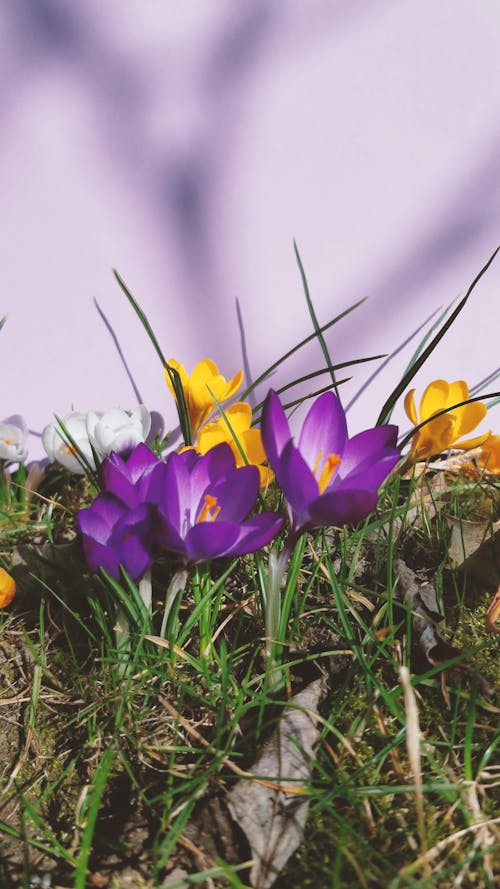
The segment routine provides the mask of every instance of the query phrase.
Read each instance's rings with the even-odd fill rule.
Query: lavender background
[[[165,352],[192,367],[202,356],[215,359],[227,377],[243,366],[252,378],[312,329],[291,244],[297,239],[321,324],[364,295],[370,300],[328,335],[332,356],[340,361],[393,350],[431,311],[461,295],[500,241],[500,14],[497,0],[410,0],[404,4],[393,0],[265,0],[162,3],[158,0],[85,0],[2,0],[0,7],[0,187],[2,211],[0,316],[9,316],[1,336],[3,385],[0,418],[20,412],[38,433],[56,412],[135,406],[138,397],[102,316],[114,330],[142,400],[175,424],[175,415],[157,357],[110,272],[116,266],[146,311]],[[419,392],[434,376],[478,382],[498,365],[500,262],[496,261],[447,339],[415,381]],[[351,432],[372,423],[414,349],[409,346],[361,397],[349,415]],[[322,366],[320,346],[313,342],[272,380],[275,386]],[[342,391],[347,402],[374,368],[360,368]],[[32,458],[43,453],[35,436],[28,443]],[[497,407],[489,420],[500,431]]]

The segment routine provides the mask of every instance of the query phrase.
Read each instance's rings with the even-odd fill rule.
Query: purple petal
[[[303,523],[308,512],[309,503],[317,498],[319,493],[318,483],[308,465],[292,441],[289,441],[284,450],[275,471],[278,482],[292,511],[296,516],[299,526]]]
[[[364,490],[356,490],[348,491],[341,490],[325,493],[309,506],[309,513],[314,527],[324,527],[332,525],[343,525],[361,521],[375,509],[378,497],[376,492]]]
[[[117,554],[110,548],[83,534],[82,539],[82,546],[87,564],[91,572],[97,573],[101,567],[109,574],[116,579],[120,578],[119,561]]]
[[[185,556],[186,550],[184,539],[180,535],[178,529],[172,526],[161,512],[158,512],[158,520],[154,532],[154,537],[155,541],[162,549],[175,552]]]
[[[255,504],[259,489],[259,473],[257,467],[252,465],[238,468],[233,470],[210,487],[209,493],[217,499],[217,505],[220,509],[218,514],[217,521],[240,523],[248,514]],[[200,509],[204,504],[200,502]]]
[[[191,481],[188,465],[191,461],[191,451],[180,454],[174,452],[169,455],[165,465],[159,499],[160,509],[167,519],[169,524],[180,532],[183,525],[189,518],[191,507]],[[189,455],[187,461],[185,455]]]
[[[210,560],[226,554],[239,538],[239,526],[224,522],[214,521],[212,522],[202,522],[193,526],[187,534],[185,540],[187,556],[190,563]]]
[[[127,541],[118,551],[119,560],[122,565],[131,578],[135,581],[139,580],[151,565],[153,561],[153,556],[150,548],[145,541],[138,537],[131,536]]]
[[[261,425],[261,431],[263,444],[269,464],[274,472],[276,466],[285,446],[291,439],[291,434],[288,421],[278,396],[273,390],[270,390],[265,400],[262,412]]]
[[[120,467],[116,463],[104,460],[100,468],[99,477],[101,489],[108,494],[111,494],[118,499],[124,504],[130,507],[138,506],[139,500],[139,494],[138,490],[128,477],[126,466]]]
[[[206,454],[199,458],[200,464],[204,464],[204,469],[212,483],[222,476],[234,469],[236,464],[234,455],[228,443],[222,442],[209,450]]]
[[[150,449],[146,444],[140,443],[135,447],[127,461],[127,466],[131,480],[136,483],[146,472],[150,471],[161,461]]]
[[[346,445],[347,433],[347,426],[345,414],[340,402],[333,392],[326,392],[317,398],[310,409],[303,424],[298,446],[301,453],[311,470],[315,470],[319,454],[322,453],[322,461],[319,465],[319,470],[321,470],[323,463],[331,453],[342,457]]]
[[[351,490],[358,489],[377,490],[395,466],[400,458],[400,451],[394,451],[390,453],[389,448],[387,452],[383,452],[371,461],[367,459],[345,478],[339,478],[338,482],[332,485],[331,490]]]
[[[102,543],[106,543],[113,525],[125,514],[125,508],[113,498],[105,495],[98,495],[90,507],[80,510],[77,517],[77,523],[82,534],[85,534]]]
[[[230,555],[232,556],[243,555],[257,550],[268,544],[279,532],[282,528],[284,523],[284,517],[272,512],[265,512],[253,517],[240,526],[240,532],[237,540],[225,553],[226,556]]]
[[[347,441],[342,457],[342,461],[338,470],[340,476],[344,477],[354,470],[358,465],[377,454],[385,448],[393,448],[396,443],[398,431],[398,426],[387,425],[369,429],[357,434]]]

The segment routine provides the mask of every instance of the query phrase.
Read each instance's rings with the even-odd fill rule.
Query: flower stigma
[[[217,504],[217,498],[209,494],[205,494],[204,497],[205,504],[202,509],[196,523],[208,521],[214,521],[217,517],[220,511],[220,507]]]
[[[325,490],[329,484],[336,469],[341,462],[341,457],[336,454],[329,454],[326,459],[325,464],[318,479],[318,485],[320,494],[324,493]],[[321,463],[323,452],[323,448],[319,452],[314,465],[313,474],[317,477],[318,470]]]

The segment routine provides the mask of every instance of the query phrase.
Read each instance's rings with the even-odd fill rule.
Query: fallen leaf
[[[309,801],[305,793],[310,774],[314,746],[319,736],[315,717],[324,689],[323,680],[318,679],[294,696],[284,709],[279,723],[251,770],[257,780],[240,780],[228,794],[227,801],[231,815],[247,837],[254,863],[250,872],[250,885],[256,889],[270,889],[288,860],[301,842],[306,821]]]

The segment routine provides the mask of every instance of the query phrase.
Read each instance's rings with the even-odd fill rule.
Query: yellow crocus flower
[[[208,423],[199,430],[195,448],[200,454],[205,454],[220,442],[228,442],[234,454],[237,466],[246,465],[240,449],[244,452],[249,464],[256,465],[259,471],[261,489],[265,487],[273,480],[273,473],[269,468],[263,465],[267,458],[263,447],[260,429],[251,429],[252,413],[250,405],[245,402],[238,402],[223,411],[234,433],[234,438],[223,416],[215,422]]]
[[[211,359],[204,359],[197,364],[189,376],[186,372],[185,367],[174,359],[170,359],[167,363],[179,373],[187,404],[191,432],[194,438],[198,429],[209,417],[216,405],[210,391],[212,392],[218,402],[224,402],[233,396],[241,386],[244,372],[239,371],[232,379],[228,380],[220,374],[217,366]],[[165,378],[170,391],[174,394],[168,371],[165,369]]]
[[[415,389],[410,390],[405,397],[404,406],[409,419],[416,426],[424,421],[429,420],[423,427],[416,432],[412,440],[411,451],[419,460],[424,460],[433,455],[439,454],[451,448],[466,450],[481,446],[490,437],[490,431],[471,439],[459,440],[462,435],[467,435],[486,417],[487,407],[483,402],[475,402],[450,410],[435,419],[430,419],[436,414],[468,399],[469,391],[467,383],[462,380],[449,383],[441,378],[430,383],[424,391],[420,401],[419,416],[416,409],[414,395]]]
[[[16,584],[13,577],[4,569],[0,567],[0,609],[10,604],[16,593]]]

